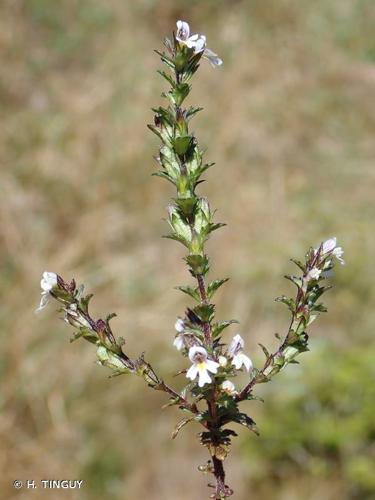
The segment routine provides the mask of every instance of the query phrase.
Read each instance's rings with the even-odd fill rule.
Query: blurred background
[[[337,266],[334,290],[324,297],[329,310],[311,329],[311,350],[269,384],[257,387],[256,393],[266,401],[243,404],[261,429],[260,438],[241,430],[226,465],[229,483],[235,490],[237,500],[375,499],[374,304],[375,73],[374,2],[370,0],[164,0],[60,0],[2,0],[0,7],[0,176],[1,300],[0,489],[4,498],[189,500],[208,497],[207,477],[196,470],[208,458],[195,437],[200,428],[191,424],[172,442],[169,436],[180,416],[176,409],[160,410],[166,397],[145,388],[143,381],[125,376],[109,380],[107,370],[96,365],[94,347],[84,341],[69,345],[70,329],[59,319],[53,303],[40,315],[33,314],[40,297],[39,281],[43,270],[59,272],[66,280],[73,276],[95,294],[91,310],[97,318],[115,310],[118,316],[112,323],[117,335],[125,336],[132,357],[144,350],[156,369],[179,388],[184,381],[171,378],[183,361],[173,347],[174,321],[190,301],[172,287],[189,283],[180,246],[159,236],[166,233],[165,207],[174,193],[170,185],[152,176],[158,141],[145,127],[152,119],[151,107],[160,104],[165,83],[155,72],[161,65],[153,49],[162,47],[162,37],[171,33],[177,19],[190,21],[193,32],[206,33],[209,46],[225,60],[222,68],[214,69],[204,63],[195,78],[190,103],[205,107],[192,124],[208,161],[217,161],[200,190],[218,210],[217,219],[229,225],[212,237],[207,249],[213,260],[211,278],[232,277],[216,296],[219,319],[237,318],[241,324],[228,330],[228,337],[240,331],[257,366],[263,361],[258,341],[275,348],[274,333],[287,330],[288,312],[273,297],[295,292],[282,276],[293,271],[289,257],[301,258],[308,247],[334,235],[345,249],[346,267]],[[13,479],[84,479],[82,491],[13,490]]]

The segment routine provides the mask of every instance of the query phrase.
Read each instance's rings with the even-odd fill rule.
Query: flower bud
[[[225,380],[221,385],[221,389],[225,392],[230,395],[233,395],[237,393],[237,392],[234,385],[231,381],[227,380]]]
[[[228,362],[227,358],[224,356],[219,356],[218,361],[221,367],[223,367],[223,368],[227,366]]]

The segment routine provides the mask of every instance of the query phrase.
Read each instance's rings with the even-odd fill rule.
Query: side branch
[[[51,272],[53,282],[48,294],[61,304],[61,309],[64,313],[64,320],[76,329],[72,342],[81,337],[97,346],[98,363],[113,370],[112,376],[132,373],[142,377],[152,389],[166,392],[171,398],[171,404],[176,404],[194,414],[199,413],[196,404],[190,402],[159,378],[152,366],[145,360],[143,353],[138,359],[132,359],[123,351],[124,340],[120,337],[117,341],[112,331],[109,321],[115,316],[114,314],[107,316],[106,320],[101,319],[95,320],[90,314],[88,308],[92,295],[83,296],[83,286],[77,288],[74,279],[69,283],[59,276]]]
[[[314,320],[318,317],[321,312],[326,312],[324,305],[317,302],[324,292],[331,288],[329,285],[325,286],[321,285],[321,281],[326,279],[334,265],[333,256],[343,264],[342,255],[343,251],[340,247],[336,247],[336,239],[334,238],[321,244],[318,249],[311,248],[306,256],[305,262],[292,260],[302,272],[302,276],[284,276],[298,288],[295,298],[279,297],[276,300],[285,304],[291,313],[291,321],[287,333],[276,353],[270,354],[265,347],[261,345],[266,358],[263,368],[255,373],[249,382],[239,393],[236,397],[237,403],[248,398],[255,384],[267,382],[289,363],[296,363],[295,357],[308,350],[308,340],[307,329]]]

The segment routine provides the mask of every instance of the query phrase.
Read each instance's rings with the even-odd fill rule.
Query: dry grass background
[[[209,147],[207,157],[218,162],[199,191],[208,195],[221,220],[230,224],[208,244],[213,261],[212,276],[233,278],[217,298],[221,318],[238,318],[252,356],[259,360],[257,341],[273,346],[273,333],[286,326],[287,316],[272,298],[290,289],[281,276],[292,269],[287,258],[301,256],[307,246],[335,234],[345,249],[348,266],[337,271],[336,288],[328,299],[329,312],[314,329],[313,353],[303,356],[303,363],[257,393],[280,399],[280,405],[253,403],[257,423],[278,421],[292,390],[301,390],[307,404],[312,398],[301,381],[313,379],[318,371],[324,386],[331,383],[329,367],[348,353],[357,352],[359,358],[374,352],[374,186],[375,78],[374,3],[370,0],[205,0],[195,1],[3,0],[0,7],[0,139],[1,337],[0,454],[2,498],[127,499],[143,498],[168,500],[205,498],[206,479],[195,470],[207,457],[194,438],[199,427],[190,426],[173,443],[168,436],[179,416],[175,410],[160,411],[164,396],[145,390],[141,381],[123,377],[107,380],[105,369],[95,366],[93,348],[84,342],[68,345],[69,330],[51,307],[38,317],[33,312],[39,301],[39,281],[42,270],[56,271],[67,279],[73,276],[96,294],[92,307],[97,316],[116,310],[115,331],[127,339],[129,352],[135,355],[144,349],[162,374],[173,373],[181,362],[172,346],[174,317],[182,312],[186,302],[172,287],[188,280],[177,244],[163,239],[165,207],[173,193],[168,185],[150,176],[157,143],[144,126],[151,120],[150,107],[159,104],[163,83],[154,72],[161,65],[151,49],[160,48],[162,37],[170,32],[177,18],[187,19],[196,31],[207,33],[210,47],[223,57],[225,64],[219,71],[203,64],[195,80],[191,102],[206,107],[193,124],[202,145]],[[375,498],[375,487],[365,474],[374,455],[374,428],[363,437],[370,462],[348,469],[347,462],[358,451],[352,438],[347,453],[330,468],[308,469],[298,460],[272,461],[266,448],[272,449],[272,423],[263,428],[264,457],[251,454],[260,441],[242,432],[228,463],[229,481],[240,499],[270,500]],[[13,479],[78,478],[86,482],[81,492],[15,491],[11,486]],[[358,392],[366,386],[368,373],[356,372]],[[324,427],[341,418],[333,408]],[[357,472],[365,478],[366,488],[358,490]],[[329,464],[330,454],[320,456],[320,464]]]

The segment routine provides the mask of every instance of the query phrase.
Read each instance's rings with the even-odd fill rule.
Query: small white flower
[[[179,352],[184,346],[184,336],[180,334],[175,337],[173,344]]]
[[[334,237],[327,240],[323,243],[322,250],[322,254],[324,255],[330,253],[337,258],[337,259],[342,265],[346,264],[342,257],[344,253],[342,247],[337,247],[337,241],[336,237]]]
[[[190,33],[190,27],[188,23],[180,20],[178,20],[176,24],[177,28],[176,39],[181,42],[185,42],[189,39]]]
[[[178,318],[175,323],[175,330],[180,333],[184,332],[185,328],[185,326],[184,321],[180,318]]]
[[[344,259],[342,257],[344,253],[342,247],[336,247],[333,251],[332,253],[343,266],[345,263]]]
[[[331,252],[336,246],[336,241],[337,241],[336,237],[334,237],[329,239],[324,242],[323,241],[322,252],[324,254]]]
[[[176,22],[177,28],[176,38],[181,44],[185,45],[189,48],[194,49],[194,53],[197,54],[203,51],[203,57],[207,58],[213,66],[220,66],[223,61],[212,51],[206,47],[206,37],[202,35],[195,34],[190,36],[190,27],[188,23],[180,20]]]
[[[227,380],[225,380],[221,385],[222,390],[228,394],[231,395],[236,394],[237,392],[234,385],[231,381]]]
[[[241,336],[238,334],[233,337],[231,344],[229,345],[228,352],[232,358],[232,363],[236,369],[240,369],[244,364],[248,373],[253,366],[251,359],[243,353],[244,341]]]
[[[218,360],[221,367],[223,367],[223,368],[227,366],[228,361],[226,357],[224,356],[219,356]]]
[[[177,28],[176,39],[181,43],[189,48],[192,48],[196,54],[204,50],[206,42],[206,37],[203,35],[193,34],[195,35],[190,36],[190,27],[188,23],[180,20],[176,22]]]
[[[221,66],[223,63],[222,59],[215,53],[211,50],[209,48],[205,48],[203,55],[203,57],[204,57],[209,60],[209,61],[213,67],[217,66]]]
[[[40,282],[42,290],[40,304],[36,311],[37,312],[41,311],[48,303],[50,297],[50,293],[53,288],[57,285],[57,277],[56,273],[50,272],[45,271],[42,276],[41,282]]]
[[[208,355],[206,350],[202,347],[198,346],[194,346],[189,349],[189,358],[193,364],[186,373],[186,377],[190,379],[190,380],[194,380],[198,374],[199,378],[198,383],[199,387],[203,387],[206,383],[210,383],[212,380],[208,372],[209,371],[214,374],[216,374],[219,366],[221,366],[217,362],[208,359]]]
[[[236,369],[239,370],[243,364],[248,372],[252,369],[253,365],[251,359],[246,355],[242,352],[240,352],[234,356],[232,362]]]
[[[41,285],[42,290],[48,292],[52,290],[57,284],[57,277],[56,273],[52,272],[49,272],[45,271],[42,276]]]
[[[319,278],[321,274],[322,271],[320,270],[316,267],[314,267],[308,272],[305,279],[307,280],[305,281],[315,280]]]

